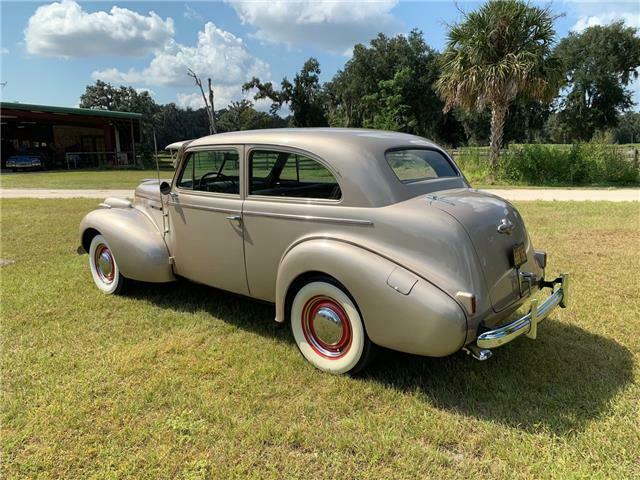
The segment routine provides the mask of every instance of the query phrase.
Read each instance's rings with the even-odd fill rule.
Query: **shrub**
[[[498,178],[509,183],[521,183],[541,185],[630,184],[638,182],[638,169],[633,163],[625,157],[625,150],[615,145],[593,142],[568,146],[560,145],[523,145],[513,146],[506,151],[501,160],[498,171]]]
[[[458,149],[458,154],[455,158],[457,164],[464,173],[467,179],[472,182],[482,182],[489,176],[490,172],[488,161],[488,148],[469,147]]]

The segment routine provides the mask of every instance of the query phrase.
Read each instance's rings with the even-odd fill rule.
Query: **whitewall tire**
[[[323,371],[336,374],[357,373],[368,363],[373,347],[366,333],[362,319],[356,306],[348,294],[330,278],[322,278],[311,281],[298,290],[291,304],[290,316],[292,332],[296,343],[301,353],[312,365]]]
[[[89,252],[89,261],[91,273],[96,286],[102,291],[107,294],[114,294],[119,293],[122,289],[126,280],[121,274],[112,251],[106,239],[101,235],[95,235],[91,242]]]

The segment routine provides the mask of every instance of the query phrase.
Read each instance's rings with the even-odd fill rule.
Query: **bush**
[[[509,183],[520,183],[542,185],[630,184],[637,183],[639,179],[637,166],[630,160],[626,158],[624,149],[615,145],[594,142],[568,146],[554,145],[525,145],[513,146],[502,156],[498,170],[498,178]]]
[[[490,172],[488,161],[488,149],[479,147],[467,147],[458,149],[458,153],[455,157],[456,163],[464,173],[467,179],[473,183],[478,182],[483,182],[489,176]]]

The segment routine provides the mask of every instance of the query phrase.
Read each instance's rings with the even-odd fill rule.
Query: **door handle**
[[[175,192],[170,192],[169,194],[172,199],[174,199],[178,198],[179,194]]]
[[[232,216],[228,216],[225,218],[232,221],[236,221],[240,222],[242,221],[242,217],[239,215],[230,215]]]

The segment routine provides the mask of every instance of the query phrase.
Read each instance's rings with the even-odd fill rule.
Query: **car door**
[[[316,233],[329,235],[338,234],[349,226],[336,217],[336,207],[349,214],[349,208],[339,207],[342,195],[336,176],[322,160],[304,152],[282,147],[255,145],[246,147],[247,156],[246,192],[243,210],[243,219],[245,239],[245,256],[248,282],[252,297],[268,301],[274,301],[278,266],[285,252],[297,239]]]
[[[187,152],[172,187],[168,203],[170,244],[176,273],[194,281],[241,294],[248,294],[244,258],[242,211],[242,167],[243,145],[201,148]]]

